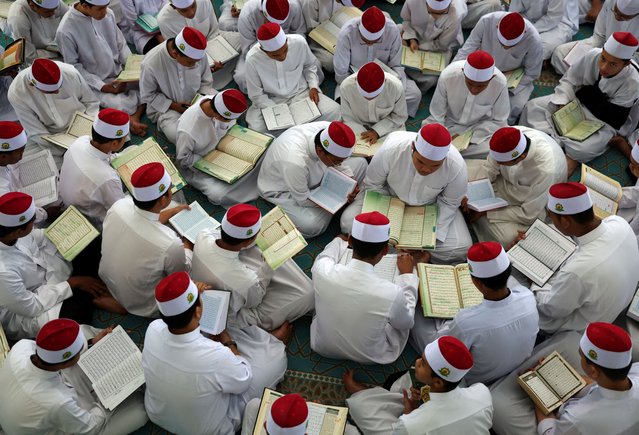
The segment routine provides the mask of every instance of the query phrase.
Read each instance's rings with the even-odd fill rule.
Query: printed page
[[[179,234],[185,237],[194,244],[197,236],[202,229],[214,229],[219,227],[220,223],[207,214],[206,212],[196,200],[190,204],[190,210],[184,210],[169,219],[169,221]]]
[[[246,0],[231,0],[231,3],[235,6],[238,11],[242,11],[241,10],[246,2]]]
[[[469,203],[474,202],[480,200],[496,198],[493,190],[491,182],[486,178],[468,182],[467,193],[468,201]]]
[[[51,177],[44,180],[20,188],[19,191],[28,194],[33,197],[33,198],[37,207],[44,207],[58,200],[57,185],[57,181],[55,177]]]
[[[220,334],[226,327],[230,297],[230,291],[210,290],[206,290],[201,295],[202,303],[203,307],[202,312],[202,316],[200,320],[200,329],[204,332],[214,335]]]
[[[234,58],[238,56],[239,54],[228,42],[223,36],[219,35],[212,39],[208,41],[206,51],[209,56],[209,58],[220,62],[225,63]]]
[[[425,211],[423,225],[423,230],[421,238],[422,240],[422,248],[427,249],[434,249],[437,241],[437,230],[439,215],[439,207],[434,204],[422,206]]]
[[[304,248],[307,244],[299,232],[296,230],[285,235],[285,236],[274,243],[266,250],[262,252],[264,259],[274,270],[290,259]]]
[[[0,326],[0,369],[2,366],[10,350],[10,347],[6,338],[6,336],[3,329],[1,323]]]
[[[563,136],[572,130],[581,122],[585,119],[585,115],[581,107],[577,101],[573,100],[557,111],[552,116],[556,128],[559,134]]]
[[[362,213],[366,213],[374,211],[377,211],[387,216],[388,218],[390,205],[391,196],[382,194],[378,192],[370,191],[366,191],[362,211]],[[403,209],[402,214],[403,216]]]
[[[334,215],[347,201],[347,197],[353,190],[357,184],[356,180],[346,176],[340,172],[333,168],[328,168],[325,172],[320,185],[310,193],[309,199],[328,211]]]
[[[137,18],[136,23],[145,31],[149,33],[153,33],[158,31],[159,27],[158,22],[156,16],[149,14],[142,14]]]
[[[422,242],[422,238],[424,227],[425,210],[423,206],[405,206],[398,245],[404,248],[408,248],[421,249],[423,245]]]
[[[360,135],[356,133],[356,143],[352,155],[355,157],[371,157],[375,155],[378,150],[382,147],[384,141],[378,139],[376,143],[372,144],[368,143],[366,140],[362,139]]]
[[[144,55],[134,54],[130,54],[127,58],[125,66],[121,73],[120,73],[116,79],[117,81],[126,82],[136,82],[140,80],[141,68],[141,64],[144,58]]]
[[[67,130],[67,134],[76,138],[87,135],[90,136],[92,133],[92,126],[95,119],[84,113],[76,112]]]
[[[236,124],[228,131],[227,135],[230,136],[235,137],[247,143],[258,146],[262,148],[267,148],[269,144],[273,141],[273,137],[250,129]],[[232,152],[229,153],[233,154]]]
[[[315,102],[313,102],[309,96],[299,101],[294,102],[289,105],[290,111],[295,121],[295,125],[301,125],[312,121],[320,117],[321,113]]]
[[[564,58],[563,60],[569,67],[581,58],[588,52],[594,48],[586,43],[577,42]]]
[[[316,42],[325,49],[332,54],[335,53],[337,38],[340,28],[330,21],[327,21],[322,23],[314,29],[309,33],[309,37]]]
[[[254,144],[233,136],[227,135],[220,140],[217,146],[217,150],[221,151],[243,161],[247,162],[253,165],[257,162],[266,149],[266,146],[261,144]]]
[[[461,307],[459,299],[455,271],[452,266],[442,265],[435,265],[419,263],[417,268],[420,281],[420,285],[421,299],[425,317],[449,318],[453,318]]]
[[[535,372],[529,372],[519,377],[520,383],[524,383],[544,406],[548,409],[552,409],[560,403],[560,399],[556,395],[543,381]]]
[[[545,359],[541,365],[535,370],[538,376],[542,377],[545,382],[556,394],[563,402],[583,388],[586,384],[582,378],[568,362],[563,359],[559,353],[555,351]]]
[[[361,17],[363,13],[359,8],[353,7],[344,7],[339,10],[331,17],[330,22],[334,23],[338,28],[338,33],[341,28],[349,21],[353,18]]]
[[[508,254],[513,266],[537,284],[541,286],[544,285],[553,274],[553,270],[549,268],[524,249],[519,246],[519,244],[517,244],[509,250]]]
[[[456,138],[452,140],[452,144],[461,152],[465,150],[469,147],[471,139],[472,139],[473,131],[471,130],[466,131],[466,132],[459,134]]]
[[[503,72],[507,79],[507,85],[508,89],[514,89],[518,86],[522,79],[524,75],[524,68],[520,67],[510,71]]]
[[[422,69],[426,72],[431,71],[429,72],[441,73],[446,66],[446,62],[444,54],[439,52],[427,51],[422,51]]]
[[[387,213],[380,212],[388,217],[391,226],[390,237],[391,242],[399,243],[401,239],[401,235],[403,230],[403,220],[406,206],[404,202],[397,198],[389,196],[389,204]],[[408,225],[407,230],[412,226]]]
[[[401,63],[402,65],[413,69],[422,70],[423,68],[422,55],[423,51],[419,50],[412,52],[408,46],[402,46],[402,54]]]
[[[51,240],[65,260],[71,261],[100,234],[79,211],[73,206],[69,206],[45,231],[45,235]]]
[[[627,316],[639,322],[639,291],[637,291],[631,303],[627,312]]]
[[[480,304],[484,299],[483,295],[475,286],[472,281],[468,265],[466,263],[455,266],[455,270],[456,274],[459,291],[462,303],[461,304],[461,308],[468,308]]]
[[[230,184],[234,182],[253,168],[252,164],[216,149],[194,164],[195,168]]]
[[[73,143],[77,138],[77,137],[70,135],[66,133],[59,133],[52,135],[44,135],[43,138],[47,141],[63,148],[68,149]]]
[[[623,194],[622,187],[619,182],[582,163],[581,178],[580,182],[591,189],[591,195],[593,190],[616,202],[620,200]]]
[[[54,178],[58,176],[58,171],[52,156],[48,150],[43,150],[35,153],[24,156],[22,160],[18,163],[20,184],[23,186],[27,186],[49,178]]]
[[[593,210],[595,214],[598,218],[603,219],[611,215],[616,215],[618,208],[618,204],[613,200],[607,197],[592,189],[589,189],[589,193],[591,197],[593,204]]]
[[[283,396],[285,394],[269,389],[270,388],[265,388],[262,396],[259,410],[256,418],[256,422],[253,431],[253,435],[267,435],[265,427],[265,423],[267,418],[270,413],[270,409],[274,401]]]
[[[564,135],[567,137],[579,141],[583,141],[595,133],[605,125],[604,123],[599,121],[593,120],[584,120]]]
[[[388,254],[383,257],[381,261],[374,266],[374,271],[377,276],[386,280],[393,282],[395,277],[400,274],[397,268],[397,254]],[[342,257],[339,262],[339,264],[346,265],[352,259],[353,251],[349,248]]]
[[[9,9],[13,3],[12,1],[0,0],[0,18],[8,18]]]
[[[276,206],[272,210],[262,217],[261,227],[260,232],[256,240],[258,247],[263,251],[267,249],[287,234],[295,229],[295,228],[291,221],[285,218],[285,214],[281,208]]]
[[[261,111],[268,130],[279,130],[292,127],[295,125],[295,121],[287,104],[283,103],[264,108]]]
[[[555,272],[565,260],[576,248],[575,244],[550,227],[539,220],[536,220],[526,233],[526,238],[517,244],[540,261]]]

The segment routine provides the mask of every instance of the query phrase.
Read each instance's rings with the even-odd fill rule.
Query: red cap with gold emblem
[[[356,140],[355,134],[349,126],[339,121],[334,121],[320,133],[320,140],[323,147],[327,152],[340,158],[347,158],[351,156]]]
[[[162,163],[156,162],[145,164],[134,171],[131,178],[131,183],[133,187],[132,194],[136,200],[144,202],[153,201],[164,195],[171,187],[171,178]]]
[[[361,95],[366,98],[375,98],[383,91],[385,83],[385,75],[383,70],[376,62],[369,62],[362,66],[357,73],[357,87]]]
[[[499,22],[497,36],[500,43],[508,47],[514,46],[523,39],[525,30],[525,21],[521,14],[514,11],[503,16]]]
[[[428,364],[436,375],[449,382],[454,383],[459,382],[473,366],[473,358],[467,347],[457,338],[450,336],[443,336],[425,346],[424,355]]]
[[[390,230],[390,222],[388,217],[376,211],[373,212],[361,213],[354,218],[351,232],[352,237],[363,242],[376,243],[386,242],[389,240]]]
[[[63,363],[71,359],[82,350],[86,341],[78,323],[72,320],[63,318],[52,320],[48,322],[41,328],[36,337],[36,355],[43,361],[50,364],[56,364]]]
[[[225,233],[234,238],[239,239],[248,239],[254,237],[259,231],[261,227],[261,212],[254,206],[246,204],[237,204],[228,209],[222,221],[221,226]]]
[[[27,141],[26,133],[21,125],[12,121],[0,121],[0,152],[10,152],[22,148],[26,145]]]
[[[492,55],[485,51],[478,50],[470,54],[467,58],[463,68],[464,75],[470,80],[477,82],[487,82],[493,77],[495,65]]]
[[[422,157],[434,161],[439,161],[446,158],[452,142],[451,136],[448,130],[442,125],[438,123],[431,123],[423,126],[418,133],[415,143],[415,148]]]
[[[223,117],[230,120],[238,119],[247,109],[247,102],[245,97],[239,90],[233,89],[228,89],[216,94],[213,98],[213,103],[216,111]]]
[[[506,270],[510,266],[510,261],[501,244],[492,241],[486,242],[476,243],[469,248],[467,255],[467,262],[469,266],[469,271],[472,276],[479,278],[488,278],[497,276]]]
[[[45,92],[55,92],[62,86],[63,80],[59,66],[56,62],[45,58],[39,58],[34,60],[33,64],[27,73],[28,80],[38,89]]]
[[[126,112],[112,108],[107,108],[100,111],[93,123],[93,128],[97,133],[106,138],[113,139],[119,139],[125,137],[129,134],[129,127],[130,117]]]
[[[155,288],[155,295],[156,303],[160,312],[166,317],[175,316],[181,314],[188,310],[196,301],[198,296],[198,289],[187,273],[183,272],[176,272],[162,279]]]
[[[184,27],[175,38],[175,45],[182,54],[192,59],[199,60],[203,58],[206,54],[207,41],[206,38],[198,29],[190,27]]]
[[[586,186],[577,182],[565,182],[552,185],[549,190],[547,206],[548,210],[556,214],[567,215],[572,215],[580,213],[593,207],[593,203]]]
[[[19,192],[8,192],[0,197],[0,226],[11,228],[23,225],[30,221],[35,216],[36,210],[35,203],[32,197],[27,194]]]
[[[512,127],[503,127],[494,132],[489,142],[490,150],[490,155],[496,162],[508,162],[516,159],[524,153],[527,143],[526,138],[519,129]]]
[[[628,333],[620,327],[609,323],[601,322],[595,322],[589,324],[580,341],[580,348],[582,352],[587,359],[600,366],[611,369],[619,369],[627,367],[632,361],[632,342]]]
[[[305,435],[308,417],[308,407],[306,402],[299,394],[288,394],[277,399],[271,407],[266,423],[266,429],[269,435]]]

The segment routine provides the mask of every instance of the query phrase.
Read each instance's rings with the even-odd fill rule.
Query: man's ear
[[[386,245],[385,246],[382,251],[382,256],[386,256],[388,254],[389,250],[390,249],[388,244]]]

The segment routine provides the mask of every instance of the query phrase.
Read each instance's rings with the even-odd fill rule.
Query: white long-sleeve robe
[[[320,24],[328,20],[345,5],[336,0],[300,0],[302,11],[308,33]],[[323,69],[329,72],[333,72],[333,54],[328,51],[316,42],[309,38],[309,45],[313,53],[317,58]]]
[[[626,219],[637,236],[638,243],[639,241],[639,180],[635,186],[623,187],[623,194],[621,199],[619,202],[619,209],[618,214]]]
[[[238,18],[232,16],[231,11],[233,4],[230,0],[224,0],[221,7],[221,11],[220,15],[218,19],[220,29],[227,31],[238,31]]]
[[[23,186],[20,179],[20,168],[18,163],[4,166],[0,166],[0,196],[10,192],[20,191]],[[36,206],[35,222],[36,226],[42,225],[46,225],[46,220],[48,217],[47,211],[42,207]],[[38,152],[41,150],[35,149],[29,149],[30,152]],[[25,154],[27,153],[27,149],[25,149]]]
[[[137,18],[144,14],[157,15],[164,5],[168,3],[168,0],[120,0],[120,5],[123,17],[121,21],[118,23],[128,43],[133,44],[139,54],[142,54],[146,44],[160,32],[150,33],[146,32],[143,28],[136,23]]]
[[[502,4],[500,0],[452,0],[462,11],[462,29],[472,29],[483,15],[502,10]]]

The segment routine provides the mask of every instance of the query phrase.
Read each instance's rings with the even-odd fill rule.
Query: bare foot
[[[609,140],[608,145],[609,147],[614,148],[621,152],[624,157],[630,159],[631,151],[632,149],[626,138],[620,135],[615,135]]]
[[[348,369],[342,376],[342,378],[345,388],[351,395],[368,388],[365,385],[359,382],[355,381],[354,377],[355,369]]]
[[[566,155],[567,169],[567,177],[570,178],[575,171],[579,166],[580,164],[578,161],[574,160],[567,156]]]
[[[270,331],[271,335],[277,338],[285,344],[289,342],[293,332],[293,325],[286,320],[281,326],[274,330]]]
[[[130,128],[131,132],[135,135],[141,136],[145,136],[146,134],[147,125],[141,122],[133,117],[131,117],[130,120]]]

